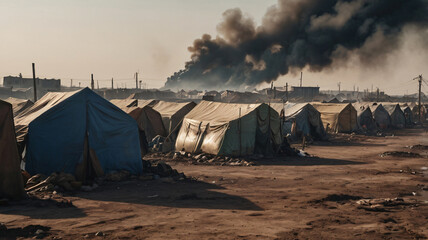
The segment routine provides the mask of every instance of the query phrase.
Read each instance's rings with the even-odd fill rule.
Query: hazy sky
[[[99,80],[100,87],[109,87],[111,77],[115,78],[115,85],[122,87],[134,87],[136,82],[132,80],[135,72],[139,71],[140,77],[150,88],[163,86],[166,78],[184,67],[184,63],[189,60],[188,46],[192,45],[193,40],[200,37],[205,33],[216,35],[216,26],[221,21],[223,12],[228,9],[238,7],[251,16],[259,23],[267,8],[277,2],[275,0],[60,0],[0,0],[0,76],[15,75],[21,74],[31,77],[31,63],[35,61],[37,76],[44,78],[61,78],[63,85],[69,86],[72,78],[74,86],[81,82],[83,87],[89,84],[90,74],[93,73],[95,80]],[[323,89],[337,89],[337,82],[342,82],[342,89],[352,89],[355,84],[361,89],[378,86],[390,93],[413,93],[417,91],[416,83],[409,80],[416,75],[427,73],[428,55],[426,49],[420,49],[417,43],[422,40],[414,32],[406,38],[403,49],[392,55],[388,65],[384,68],[362,69],[357,63],[349,62],[348,67],[320,73],[311,73],[304,71],[304,85],[318,85]],[[288,82],[295,86],[298,82],[298,77],[289,75],[279,79],[276,84],[281,86]]]

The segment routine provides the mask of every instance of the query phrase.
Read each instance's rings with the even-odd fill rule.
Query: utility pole
[[[91,74],[91,89],[94,90],[94,83],[93,74]]]
[[[73,79],[70,79],[70,89],[73,85]]]
[[[34,96],[34,102],[38,101],[37,100],[37,90],[36,83],[35,68],[35,63],[32,63],[33,80],[33,84]]]
[[[379,102],[380,92],[379,88],[377,88],[376,92],[377,100],[375,101]]]
[[[79,82],[79,89],[81,86],[81,82]]]
[[[136,89],[138,89],[138,72],[135,73],[136,83]]]
[[[112,77],[111,82],[111,88],[114,89],[114,81]]]
[[[337,87],[338,85],[339,93],[340,95],[341,91],[341,82],[338,82]]]
[[[97,79],[97,89],[99,89],[99,81]]]
[[[300,85],[301,88],[302,86],[302,72],[301,72]]]
[[[139,83],[139,88],[142,89],[142,80],[140,80]]]
[[[421,124],[422,126],[423,122],[422,115],[421,96],[421,91],[422,79],[422,75],[419,75],[419,76],[413,79],[414,80],[418,80],[419,85],[418,98],[418,107],[419,121]]]
[[[288,92],[288,81],[286,84],[286,101],[288,102],[289,101]]]
[[[419,81],[418,79],[419,85],[419,89],[418,104],[419,116],[419,120],[422,126],[423,124],[422,112],[421,97],[421,91],[422,79],[422,75],[419,75]]]

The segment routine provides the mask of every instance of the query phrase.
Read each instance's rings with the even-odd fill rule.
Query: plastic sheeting
[[[16,143],[16,139],[13,118],[12,105],[6,102],[0,100],[0,198],[7,198],[16,200],[24,197],[25,196],[23,179],[21,174],[20,165],[20,161],[21,161]]]
[[[280,130],[280,122],[278,113],[266,104],[231,104],[214,102],[202,101],[191,111],[185,117],[176,141],[176,150],[184,150],[190,152],[203,152],[218,155],[230,155],[235,156],[244,155],[248,155],[256,153],[268,154],[273,152],[275,148],[281,144],[282,138]]]
[[[353,131],[357,129],[357,113],[354,107],[349,103],[336,104],[334,103],[311,103],[321,114],[321,118],[325,129],[327,129],[327,125],[329,125],[328,130],[329,131],[337,133],[340,132],[344,132],[344,133]]]
[[[42,173],[48,175],[54,172],[65,172],[75,174],[77,166],[83,162],[89,150],[93,161],[98,161],[104,173],[119,170],[126,170],[134,174],[142,173],[142,167],[138,128],[136,122],[127,114],[89,89],[89,87],[75,92],[61,93],[48,93],[31,107],[20,114],[16,119],[16,127],[19,134],[18,139],[23,140],[26,134],[26,170],[31,174]]]

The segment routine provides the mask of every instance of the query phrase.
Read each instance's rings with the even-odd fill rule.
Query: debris
[[[122,171],[116,172],[118,171],[112,172],[106,175],[105,179],[109,181],[117,182],[122,181],[127,179],[131,176],[130,172],[129,172],[125,170],[120,170]]]
[[[106,235],[102,232],[100,231],[96,233],[95,236],[102,236]]]
[[[408,148],[418,150],[428,150],[428,146],[427,145],[423,145],[420,144],[416,145],[408,146]]]
[[[329,194],[328,196],[319,200],[314,200],[309,202],[318,203],[329,201],[332,202],[339,202],[344,203],[345,201],[354,200],[358,200],[363,198],[359,196],[355,196],[343,194]]]
[[[408,152],[396,151],[393,151],[389,152],[385,152],[380,155],[382,157],[390,156],[399,157],[405,157],[414,158],[418,158],[423,157],[420,154],[416,153]]]
[[[362,199],[356,202],[356,203],[361,206],[359,208],[370,211],[387,211],[387,208],[389,208],[404,205],[411,205],[413,204],[407,201],[406,201],[402,198],[396,197],[398,198],[389,198],[369,199]]]
[[[7,228],[5,224],[1,223],[0,224],[0,232],[5,231],[7,231]]]
[[[148,198],[155,198],[159,196],[157,195],[151,195],[153,196],[148,196]]]

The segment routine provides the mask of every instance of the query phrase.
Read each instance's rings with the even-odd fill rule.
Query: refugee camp
[[[145,0],[99,1],[5,0],[0,3],[2,31],[0,62],[0,239],[261,239],[428,239],[428,71],[428,4],[426,0],[391,1],[387,0],[267,0],[201,1]]]

